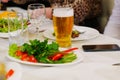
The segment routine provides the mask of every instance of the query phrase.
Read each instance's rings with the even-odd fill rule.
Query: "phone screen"
[[[120,50],[120,47],[116,44],[103,44],[99,45],[84,45],[82,46],[83,50],[87,52],[98,51],[115,51]]]

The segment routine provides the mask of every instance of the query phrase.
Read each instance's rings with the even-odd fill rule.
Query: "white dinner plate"
[[[82,53],[78,50],[76,50],[73,52],[77,55],[77,59],[72,62],[68,63],[58,64],[51,64],[39,63],[35,63],[31,62],[23,61],[19,59],[17,59],[8,55],[7,56],[10,60],[21,63],[29,65],[40,66],[65,66],[75,64],[79,62],[83,61],[83,57]]]
[[[0,37],[3,38],[8,38],[9,37],[9,33],[1,33],[0,31]],[[19,30],[18,30],[11,32],[11,35],[15,36],[21,32],[20,28]],[[27,31],[25,30],[27,29],[23,30],[23,32]]]
[[[8,33],[1,33],[0,31],[0,37],[3,38],[8,38],[9,34],[8,36]]]
[[[73,30],[74,29],[75,29],[81,32],[82,31],[84,31],[84,33],[79,35],[79,37],[73,38],[72,37],[72,41],[82,40],[86,40],[94,38],[98,36],[99,36],[100,33],[95,29],[87,27],[79,26],[74,26]],[[51,29],[49,29],[43,32],[44,37],[55,40],[55,36],[53,36],[53,33],[54,31],[52,27]]]
[[[0,37],[4,38],[8,38],[9,37],[9,33],[0,33]],[[14,36],[18,34],[19,32],[20,34],[20,30],[16,30],[18,31],[14,31],[10,33]]]

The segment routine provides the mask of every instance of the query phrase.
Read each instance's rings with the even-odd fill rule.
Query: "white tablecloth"
[[[117,63],[120,62],[120,51],[116,51],[100,52],[85,52],[83,51],[81,46],[84,44],[104,44],[115,43],[119,45],[120,45],[120,41],[103,35],[101,35],[93,39],[85,41],[79,41],[73,42],[73,45],[79,48],[84,57],[84,61],[77,64],[69,66],[55,67],[48,67],[36,66],[32,66],[28,65],[20,64],[22,68],[22,78],[21,80],[53,80],[53,79],[56,80],[89,80],[119,80],[120,78],[120,67],[118,67],[112,66],[113,63]],[[8,51],[8,41],[9,40],[0,38],[0,60],[1,60],[8,62],[12,62],[7,58],[5,56]],[[41,39],[44,38],[41,34]]]

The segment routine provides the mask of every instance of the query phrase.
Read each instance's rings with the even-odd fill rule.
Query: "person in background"
[[[0,10],[6,10],[6,3],[8,3],[8,0],[0,0]]]
[[[2,0],[2,2],[6,4],[7,7],[19,7],[23,9],[27,10],[28,5],[30,4],[37,3],[41,3],[45,5],[46,9],[46,16],[47,18],[51,18],[52,16],[52,7],[51,9],[50,4],[48,0]]]
[[[104,35],[105,35],[118,39],[120,39],[120,0],[114,0],[114,5],[111,16],[110,17],[104,31]]]
[[[24,9],[27,9],[28,4],[33,3],[41,3],[45,4],[46,7],[50,7],[46,10],[46,13],[48,13],[50,18],[51,17],[53,16],[51,15],[50,17],[50,14],[52,14],[52,7],[55,6],[53,5],[57,3],[62,4],[68,4],[68,5],[73,7],[74,9],[74,21],[75,25],[86,26],[94,28],[99,30],[100,28],[98,20],[98,18],[101,14],[102,13],[101,0],[10,0],[12,1],[8,1],[8,6],[13,6],[13,2],[15,6],[15,3],[17,7],[18,6]]]
[[[24,9],[27,9],[28,5],[34,3],[41,3],[45,5],[45,7],[50,7],[50,4],[48,0],[2,0],[3,3],[7,3],[7,7],[14,7],[12,6],[16,7],[14,6],[19,7],[20,7]]]
[[[102,13],[101,0],[76,0],[76,1],[73,6],[75,15],[75,22],[76,20],[75,24],[85,26],[91,27],[99,30],[100,32],[100,25],[98,21],[98,18],[101,14]]]
[[[68,4],[68,5],[73,7],[74,11],[74,21],[75,25],[86,26],[94,28],[99,30],[100,32],[100,25],[98,19],[98,17],[100,17],[102,13],[102,1],[100,0],[49,0],[49,1],[51,4],[53,6],[58,3],[60,3],[60,5],[64,4],[62,5],[66,4],[64,3]]]
[[[9,1],[7,0],[1,0],[1,2],[6,3]]]

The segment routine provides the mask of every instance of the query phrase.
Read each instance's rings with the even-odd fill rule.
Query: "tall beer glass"
[[[66,48],[71,46],[71,38],[72,30],[74,22],[74,18],[73,14],[74,16],[73,9],[74,8],[68,7],[56,7],[58,8],[54,8],[53,13],[53,22],[56,39],[57,44],[58,43],[60,47]]]

